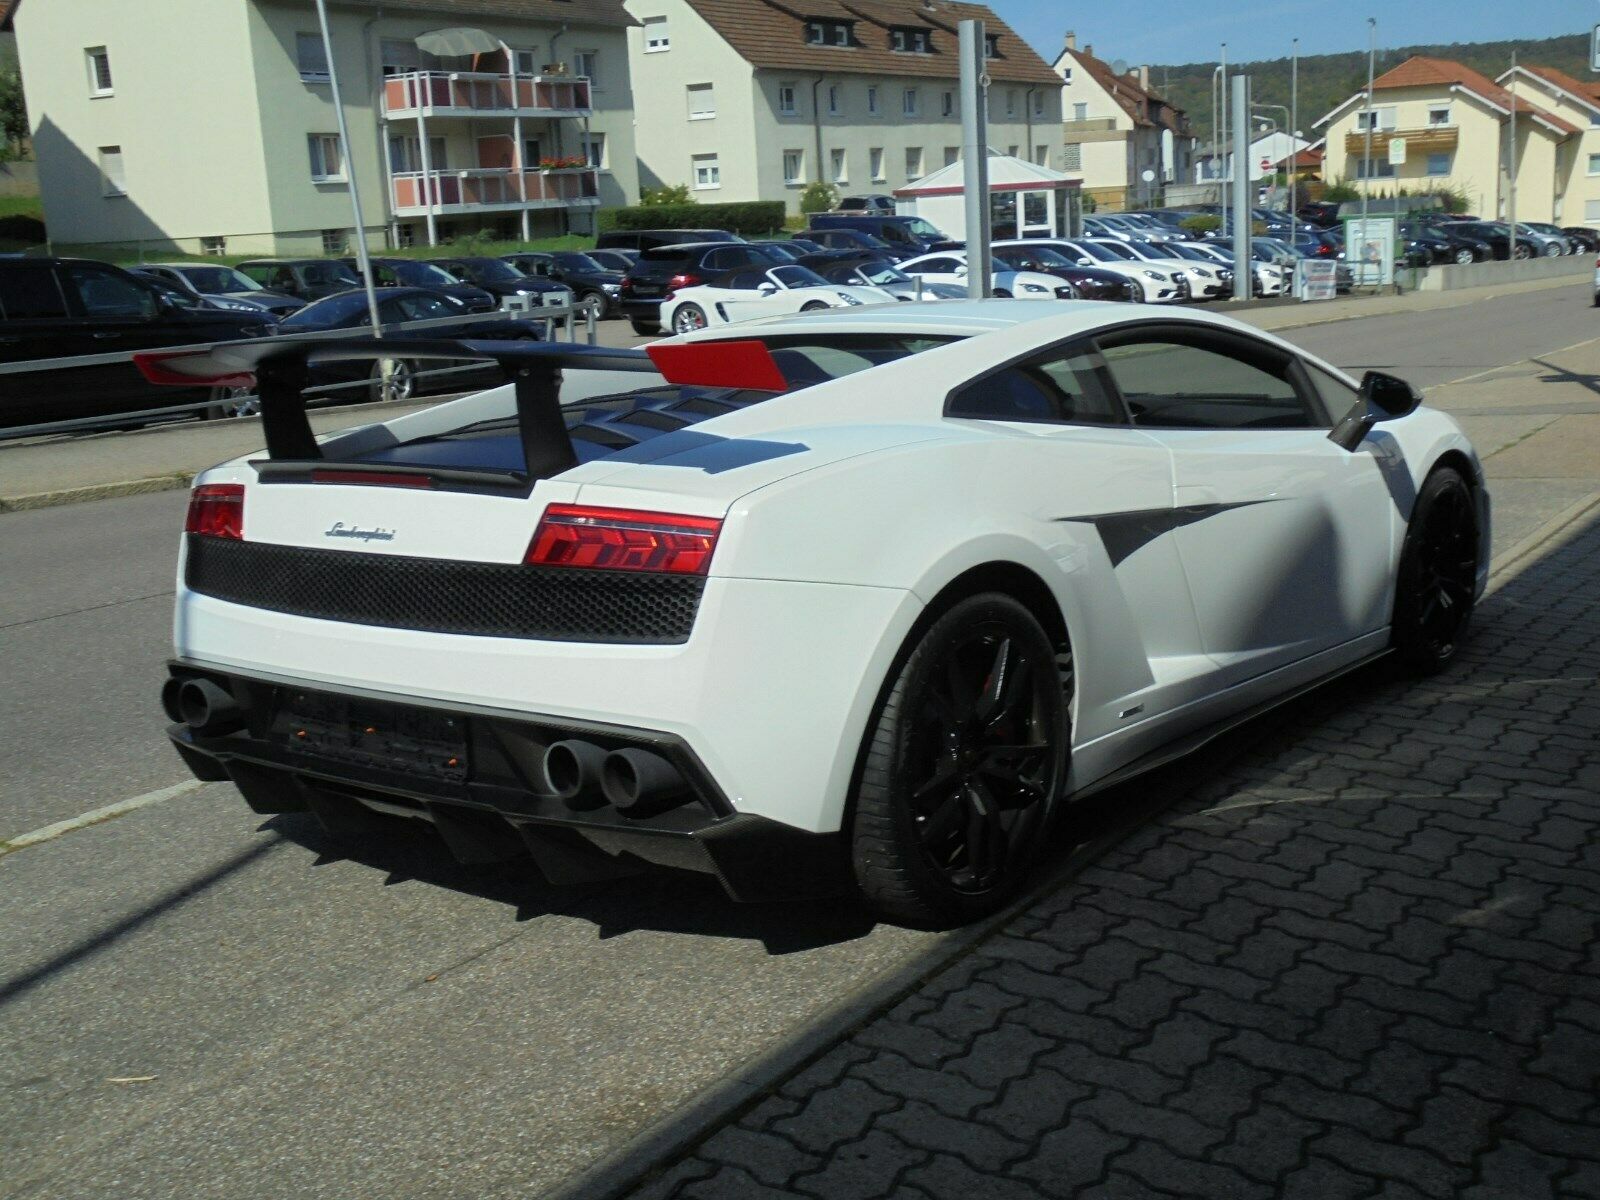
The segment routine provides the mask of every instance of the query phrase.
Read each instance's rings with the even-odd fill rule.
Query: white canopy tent
[[[1080,183],[1061,172],[1013,156],[999,154],[990,149],[988,161],[990,221],[995,240],[1018,237],[1067,237],[1079,232],[1081,223]],[[958,238],[966,220],[963,168],[959,159],[893,192],[898,213],[920,217]]]

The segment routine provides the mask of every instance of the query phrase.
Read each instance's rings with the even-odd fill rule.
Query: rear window
[[[14,261],[0,265],[0,318],[15,320],[60,318],[66,316],[66,306],[51,264]]]
[[[639,257],[641,262],[655,263],[660,262],[687,262],[693,254],[674,247],[657,247],[644,250]]]

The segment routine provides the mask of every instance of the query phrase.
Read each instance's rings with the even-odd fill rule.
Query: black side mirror
[[[1329,439],[1347,451],[1354,452],[1377,423],[1406,416],[1415,411],[1422,402],[1422,396],[1411,384],[1397,377],[1380,372],[1370,371],[1364,375],[1356,403],[1329,434]]]

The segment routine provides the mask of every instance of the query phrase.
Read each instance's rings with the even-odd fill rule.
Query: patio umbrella
[[[469,27],[451,27],[422,34],[413,39],[421,51],[443,58],[458,57],[498,52],[503,48],[500,40],[483,30]]]

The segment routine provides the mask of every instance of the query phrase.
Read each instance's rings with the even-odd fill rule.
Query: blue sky
[[[1366,17],[1378,17],[1378,46],[1551,37],[1586,30],[1600,22],[1600,0],[1449,0],[1369,0],[1349,6],[1320,0],[1288,0],[1280,3],[1220,0],[1207,3],[1075,4],[1061,0],[988,0],[989,6],[1050,60],[1059,52],[1066,29],[1076,30],[1079,48],[1090,42],[1099,58],[1126,60],[1130,65],[1216,61],[1219,42],[1227,41],[1230,62],[1289,56],[1291,39],[1299,36],[1302,55],[1367,48]]]

